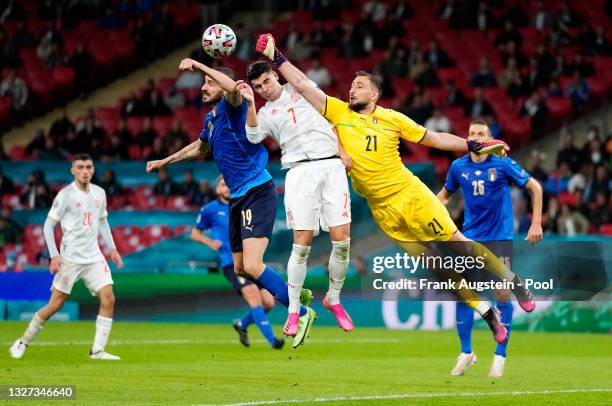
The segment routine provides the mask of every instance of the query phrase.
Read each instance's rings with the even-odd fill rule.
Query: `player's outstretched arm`
[[[147,162],[146,169],[147,173],[153,172],[166,167],[171,164],[182,161],[191,160],[206,152],[208,145],[198,138],[197,140],[188,145],[179,151],[161,160],[156,160]]]
[[[218,252],[222,244],[219,240],[214,240],[206,236],[202,231],[195,227],[192,229],[191,236],[190,236],[192,240],[204,245]]]
[[[320,112],[325,104],[326,96],[322,90],[312,85],[312,84],[306,75],[291,63],[287,59],[275,46],[275,40],[271,34],[261,34],[258,38],[256,46],[256,50],[273,61],[275,66],[283,76],[291,85],[296,90],[318,111]]]
[[[234,106],[238,106],[242,103],[242,99],[236,89],[236,82],[228,76],[221,72],[207,66],[190,58],[184,58],[179,65],[179,70],[198,70],[208,76],[218,84],[227,94],[225,96],[228,102]]]
[[[505,156],[510,148],[506,143],[500,140],[492,140],[485,143],[481,143],[474,141],[465,139],[449,133],[430,131],[428,129],[425,135],[421,142],[423,145],[449,151],[468,152],[472,152],[488,154],[492,154],[500,156]]]
[[[542,188],[538,181],[531,177],[526,183],[525,187],[530,193],[533,208],[531,225],[526,236],[525,240],[528,240],[533,246],[542,240],[543,234],[541,223],[542,219],[543,195]]]

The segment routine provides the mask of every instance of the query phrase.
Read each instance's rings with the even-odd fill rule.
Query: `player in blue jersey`
[[[287,308],[289,301],[287,284],[277,272],[264,264],[263,257],[272,234],[275,218],[277,196],[274,183],[271,176],[265,168],[268,158],[266,149],[260,144],[253,144],[248,140],[245,129],[247,109],[247,104],[237,90],[238,83],[233,79],[233,71],[226,68],[213,69],[192,59],[186,58],[180,62],[179,70],[200,71],[206,76],[202,89],[202,102],[211,106],[211,111],[205,116],[202,130],[198,139],[179,151],[161,160],[147,162],[146,172],[154,171],[174,163],[195,158],[210,148],[215,162],[230,191],[229,212],[229,236],[235,272],[240,276],[249,278],[260,287],[267,290]],[[294,339],[294,348],[302,344],[308,334],[316,316],[313,309],[301,305],[298,332]]]
[[[282,349],[285,340],[276,338],[267,317],[266,313],[274,307],[275,301],[271,294],[264,289],[260,289],[248,279],[238,276],[234,271],[234,266],[229,241],[229,206],[230,192],[221,174],[217,179],[216,193],[217,199],[201,207],[196,223],[191,233],[191,239],[219,252],[220,265],[223,273],[237,293],[248,303],[250,310],[241,320],[236,320],[232,325],[239,335],[240,342],[248,348],[250,344],[247,333],[247,327],[254,322],[273,349]],[[206,236],[203,231],[210,230],[210,237]]]
[[[481,242],[500,242],[487,244],[498,257],[505,258],[509,267],[513,235],[514,215],[510,187],[512,183],[530,192],[533,209],[532,221],[526,239],[532,244],[537,244],[542,238],[541,218],[542,214],[542,189],[539,183],[528,175],[515,161],[509,158],[478,154],[473,152],[455,160],[451,165],[444,186],[437,196],[446,205],[453,193],[461,189],[464,200],[464,223],[462,232],[466,237]],[[471,335],[474,318],[474,311],[464,303],[458,301],[456,315],[458,332],[461,343],[461,352],[451,374],[460,375],[476,361],[476,356],[472,350]],[[508,330],[508,338],[502,343],[497,345],[489,376],[498,378],[503,375],[513,310],[509,290],[496,290],[495,295],[497,307],[501,314],[501,321]],[[475,120],[470,123],[468,139],[480,142],[485,142],[491,140],[491,132],[486,122],[482,120]]]

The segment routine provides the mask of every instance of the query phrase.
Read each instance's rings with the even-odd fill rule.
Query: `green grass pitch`
[[[77,401],[59,404],[142,405],[182,404],[187,405],[244,403],[249,404],[330,404],[342,405],[465,404],[475,402],[482,404],[612,404],[612,340],[609,335],[536,333],[514,332],[511,339],[505,377],[495,380],[487,377],[494,346],[491,336],[483,330],[474,332],[474,348],[479,360],[464,376],[452,378],[449,374],[459,350],[454,331],[391,331],[382,329],[360,328],[349,335],[336,328],[314,326],[310,340],[296,351],[287,346],[281,351],[270,350],[254,327],[250,327],[251,349],[240,346],[230,325],[115,323],[107,350],[122,357],[119,362],[89,360],[87,356],[94,331],[94,322],[48,323],[21,360],[13,360],[8,353],[8,346],[22,333],[26,323],[0,322],[0,342],[6,348],[0,351],[0,385],[77,385]],[[45,402],[18,401],[16,405],[49,404]]]

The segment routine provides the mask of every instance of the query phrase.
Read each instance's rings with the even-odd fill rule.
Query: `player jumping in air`
[[[196,224],[191,233],[191,239],[219,252],[220,264],[224,275],[232,285],[235,291],[248,303],[250,310],[242,319],[234,322],[233,327],[239,333],[240,343],[249,348],[250,344],[247,333],[247,327],[254,322],[273,349],[282,349],[285,340],[276,338],[267,317],[266,313],[274,307],[275,301],[271,294],[264,289],[260,289],[249,280],[237,275],[234,271],[234,266],[229,241],[229,206],[230,192],[221,174],[217,179],[216,194],[218,199],[202,206],[198,215]],[[202,231],[210,229],[212,238],[207,237]]]
[[[513,282],[515,293],[523,310],[533,311],[535,304],[532,294],[525,287],[521,280],[484,246],[467,239],[456,227],[444,206],[430,190],[402,164],[398,150],[399,138],[444,150],[503,154],[508,147],[502,141],[491,141],[485,144],[461,138],[451,134],[431,131],[417,124],[403,114],[376,105],[382,94],[380,79],[365,72],[357,72],[349,92],[349,103],[327,95],[321,90],[313,86],[305,75],[282,55],[275,46],[274,39],[271,34],[261,34],[256,45],[257,51],[272,60],[285,79],[318,111],[336,127],[342,144],[353,161],[350,173],[355,191],[364,196],[379,227],[393,240],[405,250],[414,255],[416,249],[423,250],[420,243],[431,241],[461,241],[462,254],[483,258],[486,268],[504,280]],[[481,301],[472,290],[463,289],[457,292],[462,300],[479,313],[487,323],[498,343],[505,342],[507,331],[501,323],[498,310]]]
[[[482,242],[492,242],[491,247],[496,254],[510,261],[513,236],[513,227],[514,217],[510,187],[511,182],[528,190],[532,200],[533,214],[531,224],[526,239],[532,244],[537,244],[542,238],[541,220],[542,216],[542,189],[539,183],[528,175],[516,162],[509,158],[486,155],[471,152],[452,163],[444,186],[438,194],[439,199],[446,205],[455,191],[461,189],[464,199],[464,219],[463,232],[466,237]],[[471,334],[474,318],[474,311],[464,303],[458,301],[456,311],[457,329],[461,344],[461,351],[451,375],[462,375],[470,365],[476,362],[476,356],[472,350]],[[496,290],[495,295],[502,322],[510,334],[513,308],[510,298],[511,292],[507,290]],[[492,364],[489,373],[490,377],[503,377],[509,334],[505,341],[497,344]],[[481,143],[487,143],[492,139],[489,127],[484,120],[475,120],[470,123],[468,139]]]
[[[247,110],[247,104],[236,89],[236,83],[232,78],[233,72],[226,68],[213,69],[192,59],[187,58],[180,62],[179,70],[196,70],[206,75],[202,91],[202,98],[204,102],[211,105],[212,109],[205,117],[203,128],[198,139],[181,150],[161,160],[147,162],[146,172],[154,171],[174,163],[195,158],[205,151],[208,144],[218,168],[230,190],[229,213],[229,236],[235,271],[239,276],[251,278],[259,287],[267,290],[287,308],[289,304],[287,284],[277,272],[264,264],[263,257],[274,227],[277,196],[274,183],[271,176],[265,167],[268,160],[267,150],[261,145],[249,143],[245,129]],[[299,311],[300,317],[294,346],[302,344],[307,336],[316,316],[314,310],[302,305]]]
[[[308,258],[313,238],[319,231],[319,226],[330,234],[332,246],[329,262],[329,289],[323,300],[325,307],[333,313],[340,328],[348,332],[354,331],[354,324],[340,302],[340,294],[349,265],[350,233],[350,197],[345,167],[340,157],[341,153],[349,165],[350,159],[339,145],[337,136],[328,122],[289,84],[281,85],[278,80],[278,76],[267,61],[257,61],[247,68],[247,79],[257,93],[268,102],[256,113],[253,90],[245,83],[239,83],[238,89],[248,105],[246,133],[252,143],[259,143],[269,136],[273,137],[280,145],[282,153],[281,161],[284,168],[288,168],[285,183],[285,204],[287,226],[293,229],[293,245],[287,268],[289,299],[288,317],[284,329],[286,335],[295,337],[298,327],[300,294],[306,275]]]
[[[104,190],[91,182],[94,171],[92,158],[86,154],[76,154],[73,160],[71,170],[75,180],[58,193],[49,212],[43,228],[44,236],[51,259],[50,270],[54,275],[49,302],[35,313],[23,335],[10,347],[10,353],[13,358],[21,358],[32,341],[43,328],[48,319],[61,309],[76,282],[82,279],[92,295],[98,296],[100,303],[99,313],[97,317],[94,341],[90,353],[90,359],[117,360],[121,358],[104,351],[111,330],[115,299],[112,286],[113,282],[110,269],[100,249],[97,235],[101,235],[105,243],[111,250],[111,258],[119,270],[123,267],[122,259],[115,246],[108,221],[106,197]],[[55,242],[54,229],[59,221],[63,232],[61,244],[61,252],[58,252]]]

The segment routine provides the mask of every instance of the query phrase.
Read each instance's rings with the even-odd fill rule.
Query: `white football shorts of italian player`
[[[282,95],[276,100],[267,102],[257,113],[258,127],[246,126],[247,136],[252,143],[259,143],[269,136],[276,140],[281,147],[283,168],[289,168],[285,181],[285,194],[284,201],[288,228],[298,230],[313,230],[317,236],[320,226],[325,232],[331,227],[351,223],[350,196],[345,168],[339,157],[338,138],[329,122],[318,113],[288,82],[283,85]]]
[[[59,291],[70,294],[73,286],[81,278],[93,296],[103,287],[113,283],[110,269],[100,249],[98,240],[100,220],[105,219],[108,215],[106,207],[106,196],[103,188],[90,183],[90,191],[87,193],[80,191],[74,182],[65,187],[58,193],[48,214],[49,218],[60,223],[63,234],[60,250],[61,263],[59,271],[55,275],[52,286]]]

